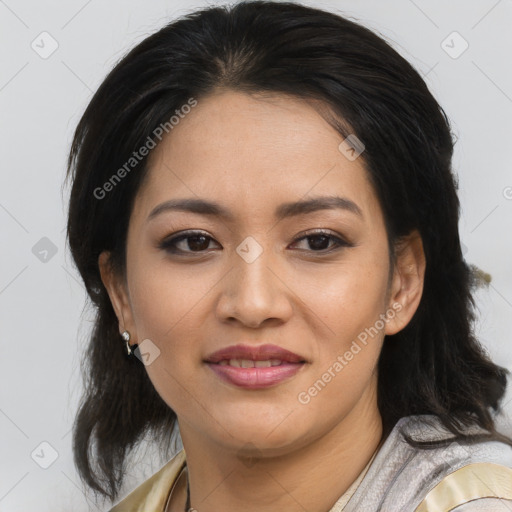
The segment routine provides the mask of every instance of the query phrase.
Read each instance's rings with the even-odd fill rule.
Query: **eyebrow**
[[[364,217],[360,207],[354,202],[347,198],[336,196],[323,196],[314,198],[281,204],[276,208],[274,216],[277,220],[306,214],[322,210],[326,210],[341,209],[353,213],[363,219]],[[185,198],[166,201],[156,206],[148,216],[147,221],[149,221],[162,213],[170,211],[181,211],[216,217],[221,217],[229,221],[234,221],[235,215],[218,203],[202,199],[192,198]]]

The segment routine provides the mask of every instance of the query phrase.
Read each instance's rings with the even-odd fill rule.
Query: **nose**
[[[289,320],[293,313],[293,292],[290,288],[282,269],[271,257],[270,250],[266,248],[255,261],[249,262],[245,260],[235,252],[232,257],[233,267],[221,282],[221,293],[216,306],[216,316],[223,322],[237,322],[251,328],[258,328],[264,323],[271,323],[280,324]]]

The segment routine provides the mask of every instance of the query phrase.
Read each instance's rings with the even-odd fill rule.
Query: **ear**
[[[423,290],[426,261],[421,236],[417,230],[413,230],[411,233],[399,241],[395,248],[396,262],[389,294],[388,307],[397,313],[386,322],[385,334],[390,335],[395,334],[401,330],[409,323],[417,309],[421,299]]]
[[[134,343],[136,343],[136,330],[126,285],[125,280],[114,269],[111,263],[111,256],[109,252],[104,251],[99,255],[98,264],[102,281],[107,291],[118,320],[120,335],[123,331],[128,330]]]

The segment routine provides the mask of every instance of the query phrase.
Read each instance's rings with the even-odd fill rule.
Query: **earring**
[[[126,350],[128,355],[130,356],[138,346],[136,343],[132,346],[130,346],[129,342],[131,337],[129,332],[126,329],[121,335],[126,344]]]

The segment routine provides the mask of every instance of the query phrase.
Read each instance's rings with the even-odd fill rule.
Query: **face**
[[[149,350],[147,374],[164,401],[177,413],[181,430],[188,429],[228,450],[238,450],[249,441],[267,453],[282,453],[304,445],[345,421],[355,410],[376,410],[376,367],[384,336],[399,331],[412,316],[421,294],[421,283],[415,288],[397,274],[389,283],[388,245],[383,215],[360,158],[349,159],[338,148],[344,138],[325,121],[313,106],[301,100],[275,95],[271,97],[223,91],[201,99],[151,154],[147,178],[137,195],[128,229],[126,280],[114,286],[104,270],[103,275],[119,318],[121,330],[129,329],[133,342],[145,342]],[[213,352],[237,344],[256,346],[270,343],[299,355],[302,361],[289,376],[260,388],[246,387],[224,380],[206,361]],[[218,205],[222,214],[171,208],[168,202],[185,199],[201,200]],[[291,207],[294,203],[318,200],[317,207]],[[321,203],[329,197],[331,208]]]

